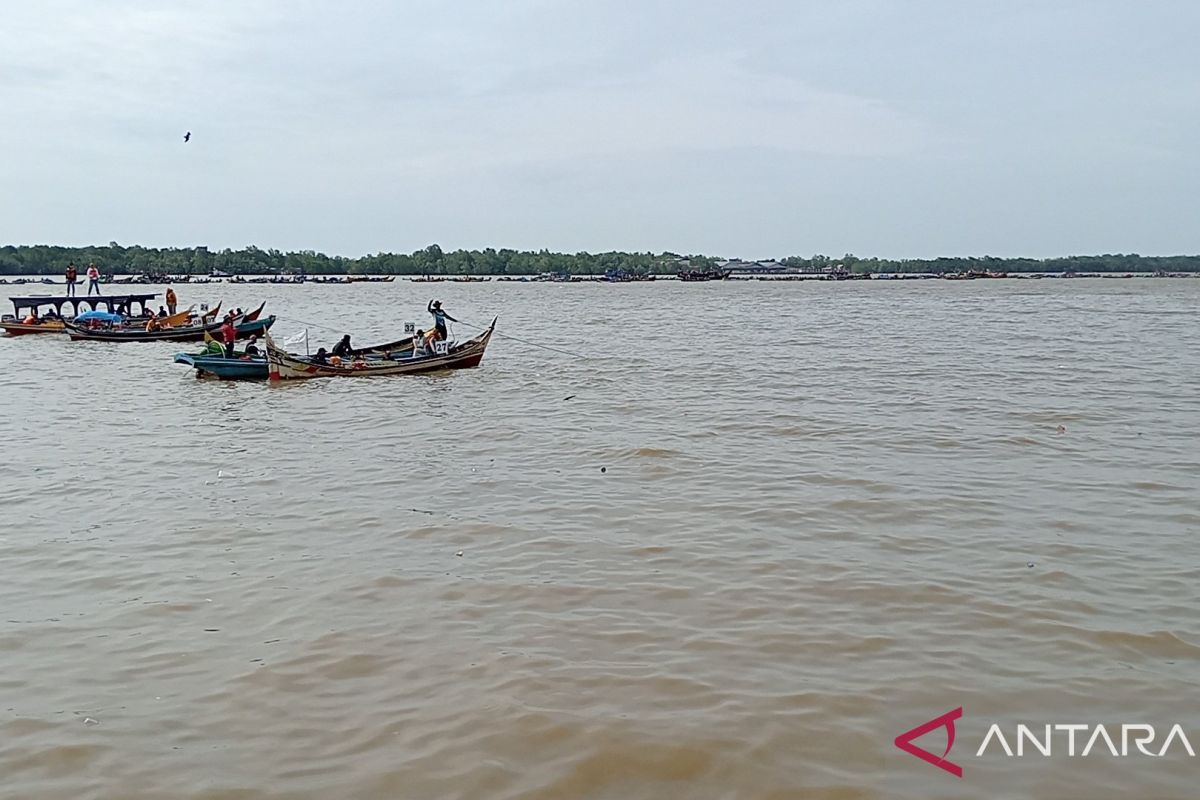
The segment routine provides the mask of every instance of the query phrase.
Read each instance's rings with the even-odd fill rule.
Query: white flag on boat
[[[308,336],[308,329],[306,328],[301,332],[288,338],[284,342],[285,345],[293,345],[302,343],[307,344]]]

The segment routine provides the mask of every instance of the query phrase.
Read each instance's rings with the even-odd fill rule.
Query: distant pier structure
[[[727,260],[718,263],[716,268],[729,271],[731,279],[769,279],[802,280],[829,279],[838,277],[845,272],[841,264],[817,266],[788,266],[774,260],[760,261]]]

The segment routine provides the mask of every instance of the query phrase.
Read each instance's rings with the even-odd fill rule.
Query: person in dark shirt
[[[311,357],[311,361],[316,364],[327,364],[327,354],[325,348],[322,347]]]
[[[338,356],[343,358],[352,356],[351,338],[350,335],[347,334],[335,345],[332,351],[332,355]]]
[[[252,357],[256,357],[261,354],[259,349],[256,344],[258,338],[256,335],[252,335],[245,348],[245,355]]]

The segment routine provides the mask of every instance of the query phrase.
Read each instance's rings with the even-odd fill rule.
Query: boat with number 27
[[[436,343],[432,352],[392,352],[388,358],[353,358],[337,364],[316,362],[313,358],[291,354],[277,347],[268,335],[266,343],[269,378],[273,380],[305,379],[323,377],[375,377],[393,375],[414,374],[444,370],[472,368],[480,364],[497,322],[494,317],[490,326],[476,337],[462,342],[448,344],[443,342]]]

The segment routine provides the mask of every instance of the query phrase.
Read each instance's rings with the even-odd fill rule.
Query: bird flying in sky
[[[189,131],[184,134],[183,139],[185,143],[189,141],[191,136],[191,132]]]

